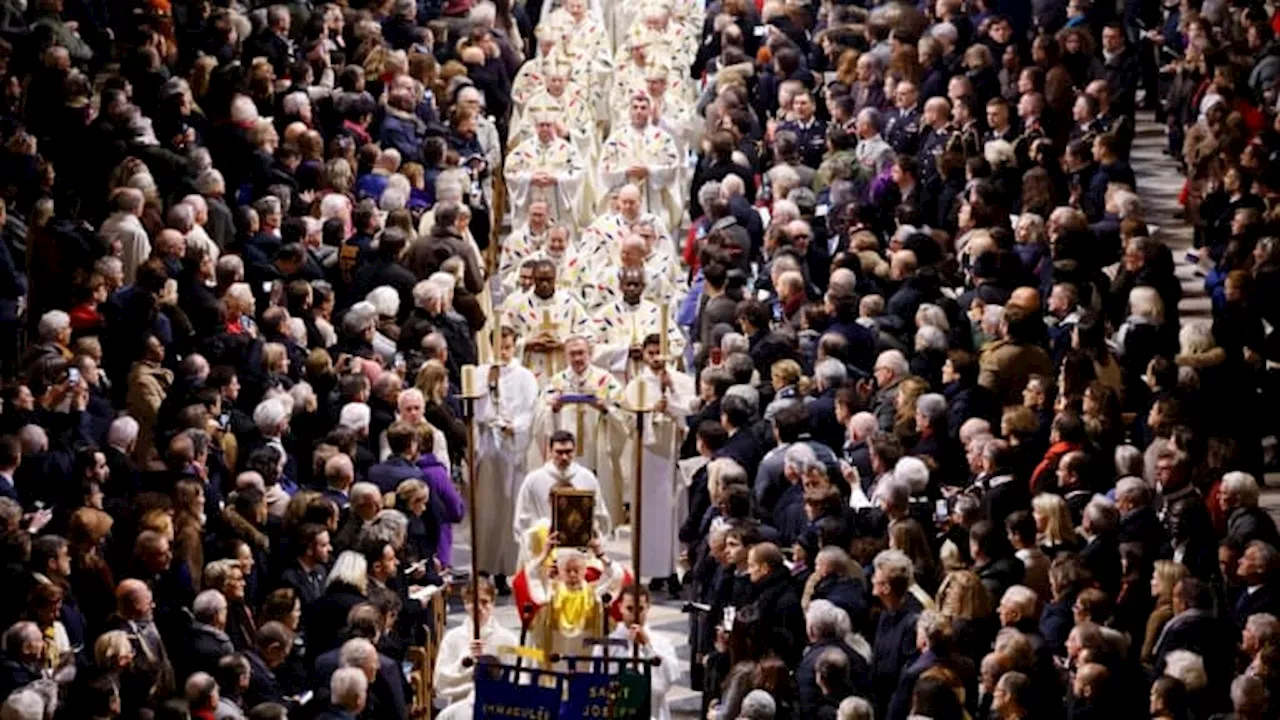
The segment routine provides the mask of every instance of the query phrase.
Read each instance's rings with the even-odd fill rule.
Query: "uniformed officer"
[[[923,114],[920,140],[917,157],[921,173],[921,180],[927,184],[938,174],[937,161],[945,149],[951,134],[948,126],[951,112],[950,103],[946,98],[934,97],[926,101]]]
[[[788,130],[795,133],[798,141],[801,156],[805,165],[816,169],[821,163],[826,150],[826,123],[816,117],[817,107],[811,92],[806,89],[796,93],[792,100],[791,109],[793,119],[780,124],[778,130]]]
[[[1024,131],[1014,142],[1015,155],[1020,168],[1027,169],[1031,164],[1031,150],[1036,140],[1043,138],[1046,134],[1041,123],[1041,119],[1045,106],[1044,96],[1038,92],[1029,92],[1020,97],[1018,104],[1018,115]]]
[[[918,88],[912,83],[904,81],[898,83],[894,91],[894,99],[895,109],[888,114],[885,120],[884,138],[898,154],[915,155],[919,146],[921,131]]]

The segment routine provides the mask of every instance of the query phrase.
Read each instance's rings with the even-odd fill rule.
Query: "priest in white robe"
[[[583,213],[583,189],[586,170],[585,162],[572,143],[557,136],[555,118],[552,113],[544,113],[535,118],[535,137],[533,141],[523,143],[508,154],[504,174],[514,218],[525,217],[531,202],[538,201],[545,202],[553,219],[577,227]]]
[[[633,464],[638,442],[642,455],[642,476],[639,481],[642,498],[642,509],[640,522],[642,551],[637,568],[641,578],[668,578],[675,574],[679,553],[678,530],[684,519],[682,515],[687,506],[685,486],[678,471],[678,459],[686,428],[686,419],[693,411],[695,388],[692,377],[669,368],[659,336],[655,334],[645,338],[643,350],[644,367],[628,387],[625,402],[646,406],[656,402],[645,416],[642,436],[637,437],[634,421],[621,462]],[[633,497],[634,489],[627,488],[628,498]]]
[[[660,216],[642,209],[643,196],[639,188],[627,182],[620,187],[612,199],[611,211],[600,216],[583,231],[578,243],[579,254],[588,260],[591,265],[598,269],[605,264],[614,264],[618,263],[622,240],[636,224],[645,221],[652,222],[660,238],[660,245],[673,247],[665,220]]]
[[[623,588],[618,604],[621,620],[610,633],[610,639],[627,641],[626,649],[611,649],[610,654],[615,657],[638,657],[646,659],[661,659],[651,670],[651,720],[671,720],[671,713],[667,698],[670,689],[678,683],[681,677],[679,658],[674,646],[671,642],[654,631],[647,623],[651,600],[649,590],[639,583]],[[601,656],[603,651],[598,647],[594,655]],[[615,673],[618,669],[608,667],[607,672]]]
[[[523,294],[504,312],[503,324],[512,327],[518,337],[517,352],[522,359],[522,364],[533,372],[541,388],[549,377],[565,367],[565,340],[570,337],[590,332],[589,317],[579,300],[569,293],[556,288],[556,267],[549,259],[537,259],[533,269],[533,290]]]
[[[586,0],[565,0],[563,7],[553,12],[547,19],[561,38],[560,43],[564,54],[570,58],[575,68],[574,79],[583,84],[585,72],[585,84],[596,110],[597,121],[607,121],[609,90],[612,84],[612,45],[598,12],[588,12]]]
[[[617,481],[619,470],[617,459],[625,433],[621,411],[617,408],[624,388],[612,374],[591,364],[591,345],[587,337],[572,337],[565,343],[569,366],[553,376],[543,391],[543,403],[535,420],[529,465],[534,468],[546,460],[545,455],[533,453],[546,451],[549,439],[558,430],[568,430],[577,440],[577,462],[595,473],[601,483],[609,512],[619,521],[622,517],[622,497]]]
[[[516,291],[518,287],[519,270],[524,261],[541,251],[545,246],[548,234],[552,224],[547,204],[541,200],[529,203],[527,221],[517,228],[502,241],[498,273],[504,296]]]
[[[674,188],[680,161],[676,143],[670,134],[660,128],[650,124],[651,106],[649,96],[638,93],[631,98],[627,124],[617,127],[603,145],[600,156],[600,187],[608,192],[631,184],[641,191],[641,211],[664,215],[672,227],[671,219],[679,220],[681,211]]]
[[[512,524],[512,540],[523,542],[528,532],[538,521],[552,519],[552,491],[558,488],[595,492],[593,525],[597,534],[602,537],[611,531],[612,525],[596,475],[587,468],[575,462],[577,445],[574,435],[569,431],[561,430],[552,434],[548,443],[549,461],[525,477],[518,492]]]
[[[583,291],[593,274],[570,240],[568,227],[564,225],[554,225],[549,232],[546,244],[534,257],[551,261],[556,266],[557,289],[567,292],[581,302],[586,302]]]
[[[625,386],[642,368],[643,340],[650,335],[660,335],[665,330],[672,355],[676,357],[682,356],[685,342],[671,315],[672,303],[657,303],[643,298],[647,275],[640,268],[628,268],[620,271],[621,298],[600,308],[593,316],[597,337],[593,361],[599,367],[609,370]]]
[[[475,408],[477,477],[476,496],[483,499],[483,512],[474,512],[472,519],[482,540],[476,558],[477,567],[494,575],[512,576],[517,568],[519,544],[512,541],[504,526],[515,511],[516,492],[525,472],[533,419],[537,405],[539,391],[534,374],[515,360],[516,334],[512,328],[504,327],[501,332],[498,363],[479,367],[480,377],[486,379],[488,392],[476,401]]]
[[[651,271],[646,263],[647,247],[643,238],[636,234],[627,234],[623,239],[617,261],[602,265],[596,276],[588,303],[588,310],[593,313],[623,297],[620,281],[621,271],[630,268],[635,268],[644,272],[646,279],[643,297],[655,303],[667,301],[679,302],[678,289],[661,268]]]

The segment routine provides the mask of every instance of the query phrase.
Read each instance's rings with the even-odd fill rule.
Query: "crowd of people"
[[[1280,709],[1280,532],[1258,501],[1264,473],[1276,463],[1275,380],[1280,338],[1280,11],[1248,0],[816,2],[809,0],[396,0],[276,4],[4,0],[0,5],[0,586],[0,720],[473,717],[474,673],[524,639],[551,668],[591,650],[601,631],[651,660],[652,717],[669,720],[671,689],[688,684],[709,720],[916,718],[1274,718]],[[1185,178],[1178,221],[1195,228],[1187,263],[1211,300],[1212,318],[1180,318],[1174,252],[1152,226],[1128,157],[1153,113]],[[686,603],[689,657],[647,621],[657,602]],[[639,558],[609,552],[621,526],[641,540]],[[515,602],[522,626],[503,625],[494,606]],[[456,611],[448,629],[435,610],[445,597]]]

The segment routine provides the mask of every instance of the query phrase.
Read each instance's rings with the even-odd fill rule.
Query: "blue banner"
[[[485,664],[477,667],[475,675],[475,700],[474,719],[479,720],[554,720],[558,717],[562,698],[561,677],[557,674],[502,665]],[[527,681],[531,679],[530,684],[518,684],[517,680],[523,676]]]
[[[617,720],[624,718],[642,720],[650,716],[650,702],[649,677],[626,669],[616,675],[596,672],[576,672],[568,678],[568,696],[561,708],[561,718],[613,718]]]

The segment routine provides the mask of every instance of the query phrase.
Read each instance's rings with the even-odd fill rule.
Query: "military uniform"
[[[949,126],[938,129],[928,128],[922,133],[916,155],[919,166],[922,181],[927,181],[932,178],[940,175],[938,167],[938,160],[946,148],[952,134]]]
[[[921,131],[921,112],[913,108],[908,110],[897,109],[890,113],[886,120],[883,136],[896,153],[901,154],[915,155],[920,141]]]
[[[778,130],[786,130],[796,134],[799,148],[803,162],[808,167],[816,169],[821,163],[826,150],[826,123],[813,117],[806,125],[794,120],[782,123],[778,126]]]
[[[1025,170],[1031,167],[1031,153],[1032,147],[1036,141],[1046,136],[1038,120],[1033,120],[1020,136],[1014,142],[1015,157],[1019,167]]]

